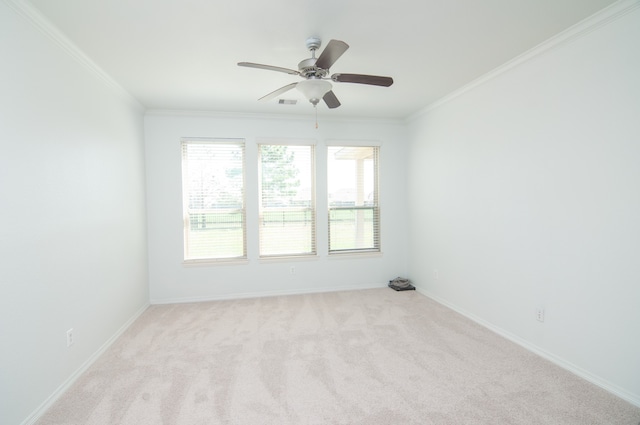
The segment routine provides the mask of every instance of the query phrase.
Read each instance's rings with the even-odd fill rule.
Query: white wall
[[[320,118],[319,130],[314,127],[313,109],[309,105],[309,116],[304,118],[263,117],[211,115],[183,115],[159,112],[146,114],[145,122],[147,185],[149,266],[151,302],[158,303],[304,292],[383,286],[391,279],[406,272],[406,230],[404,169],[405,165],[405,126],[401,123],[368,121],[339,122]],[[181,137],[205,137],[244,138],[246,142],[246,175],[248,264],[184,267],[183,262],[183,229],[181,191],[181,162],[180,141]],[[317,141],[318,258],[309,260],[267,262],[258,260],[257,211],[257,141],[259,137],[313,139]],[[381,188],[382,256],[344,259],[327,259],[327,223],[326,178],[325,162],[326,154],[325,139],[370,140],[381,142]],[[296,266],[296,275],[289,275],[290,264]]]
[[[4,2],[0,2],[0,185],[0,396],[0,423],[10,425],[30,422],[78,369],[148,303],[144,190],[143,112],[135,103],[116,93],[29,22]],[[66,330],[75,329],[75,345],[66,348]]]
[[[640,9],[636,6],[631,12],[603,25],[590,27],[581,36],[558,45],[470,89],[415,118],[410,125],[409,201],[411,238],[409,273],[422,290],[639,405],[640,399]],[[546,308],[545,323],[535,321],[534,312],[537,307]]]

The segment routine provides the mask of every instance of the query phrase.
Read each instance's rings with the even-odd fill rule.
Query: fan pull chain
[[[318,129],[318,125],[317,112],[317,107],[318,106],[314,105],[315,113],[315,128]]]

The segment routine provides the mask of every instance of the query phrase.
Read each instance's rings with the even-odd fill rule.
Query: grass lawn
[[[190,227],[187,236],[187,259],[222,258],[234,258],[243,257],[245,252],[245,239],[242,232],[243,222],[242,211],[231,213],[192,214]],[[284,210],[267,211],[261,216],[260,235],[260,255],[291,255],[313,253],[314,245],[314,222],[311,210]],[[359,249],[375,248],[374,209],[352,210],[348,209],[330,210],[330,250]]]

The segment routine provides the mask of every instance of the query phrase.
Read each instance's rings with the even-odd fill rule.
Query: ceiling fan
[[[297,70],[268,65],[246,62],[238,62],[239,66],[262,69],[281,72],[302,77],[305,80],[286,85],[264,96],[258,100],[270,100],[282,94],[295,87],[304,94],[307,99],[316,107],[321,98],[331,110],[340,106],[341,104],[332,90],[332,85],[328,80],[341,83],[355,83],[387,87],[392,85],[394,80],[390,77],[358,74],[336,73],[328,77],[330,68],[342,55],[350,47],[346,42],[331,39],[318,58],[316,58],[316,51],[321,47],[321,39],[317,37],[309,37],[306,41],[306,45],[312,56],[300,62]]]

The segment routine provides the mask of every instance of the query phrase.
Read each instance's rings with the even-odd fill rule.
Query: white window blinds
[[[184,230],[184,260],[200,260],[207,259],[214,260],[246,258],[245,204],[244,197],[244,141],[231,140],[199,141],[187,140],[182,142],[183,200]]]
[[[329,146],[327,162],[328,170],[329,224],[329,254],[355,252],[380,251],[380,231],[378,197],[378,178],[379,146]]]
[[[316,255],[315,224],[314,146],[306,145],[291,145],[261,144],[259,148],[260,182],[259,243],[261,257],[307,255]]]

